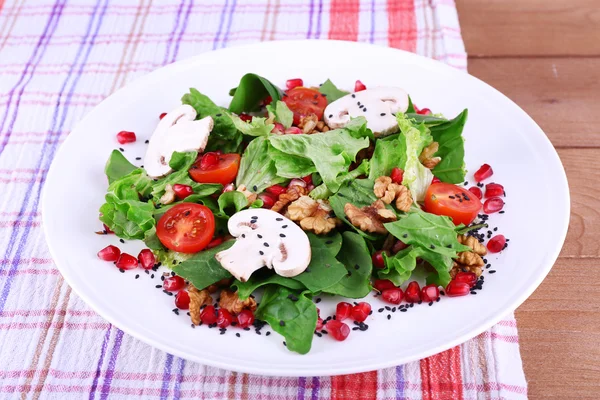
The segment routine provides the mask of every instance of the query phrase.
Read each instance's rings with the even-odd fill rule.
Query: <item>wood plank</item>
[[[525,374],[529,384],[529,395],[531,399],[559,398],[564,399],[597,399],[600,392],[600,315],[600,259],[570,259],[560,258],[544,282],[524,304],[516,311],[520,340],[520,346]]]
[[[461,28],[467,51],[470,56],[527,56],[600,55],[600,44],[598,33],[600,29],[600,2],[596,0],[481,0],[456,0]]]
[[[469,59],[469,72],[493,86],[505,94],[525,110],[542,128],[556,147],[600,147],[600,58],[509,58],[507,59]]]

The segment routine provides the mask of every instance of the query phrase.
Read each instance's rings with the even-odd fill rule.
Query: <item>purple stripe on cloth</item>
[[[313,377],[312,382],[313,386],[311,400],[318,400],[319,398],[320,382],[320,378],[318,377]]]
[[[231,30],[232,23],[235,13],[236,6],[237,4],[237,0],[232,0],[232,5],[228,15],[229,18],[221,47],[223,48],[227,46],[227,43],[229,39],[229,34]]]
[[[89,400],[93,400],[94,399],[102,366],[108,345],[109,337],[110,339],[110,334],[112,329],[112,325],[109,326],[104,337],[101,349],[100,356],[98,360],[97,366],[92,384],[90,391]]]
[[[181,1],[177,10],[175,21],[175,23],[172,31],[170,32],[169,37],[166,44],[166,48],[165,55],[163,61],[163,65],[166,65],[168,62],[172,43],[174,39],[177,30],[179,26],[179,23],[185,0],[181,0]]]
[[[375,7],[375,0],[371,0],[371,27],[370,31],[369,40],[370,43],[374,43],[375,25],[376,17],[375,19],[376,14]]]
[[[168,397],[170,382],[172,376],[171,372],[173,361],[174,356],[170,354],[167,354],[164,368],[163,373],[160,397],[161,400],[166,400]]]
[[[298,380],[298,386],[297,399],[300,400],[304,400],[305,396],[306,377],[299,377]]]
[[[220,19],[218,27],[213,43],[213,50],[217,49],[223,27],[229,0],[225,0],[225,3],[223,7],[221,12]]]
[[[316,31],[314,37],[314,38],[319,39],[321,34],[322,13],[323,5],[323,0],[319,0],[319,3],[317,17],[317,24]]]
[[[404,392],[406,383],[404,377],[404,367],[405,366],[401,365],[396,367],[396,398],[403,398],[405,397]]]
[[[180,31],[177,39],[175,43],[175,47],[172,58],[171,57],[171,62],[174,62],[177,58],[178,53],[181,41],[186,30],[193,5],[194,5],[193,0],[190,0],[190,2],[186,10],[181,30]]]
[[[179,364],[179,366],[177,370],[176,379],[175,383],[174,388],[173,400],[179,400],[181,397],[181,385],[183,378],[183,373],[185,365],[185,360],[182,358],[178,358]]]
[[[312,27],[313,23],[312,18],[313,20],[314,6],[314,0],[310,0],[309,17],[309,25],[307,34],[306,38],[309,39],[311,38],[312,32]]]
[[[115,342],[112,349],[101,391],[101,400],[106,400],[110,391],[110,388],[115,369],[116,363],[120,349],[124,332],[118,329],[117,328],[117,333],[115,338]]]

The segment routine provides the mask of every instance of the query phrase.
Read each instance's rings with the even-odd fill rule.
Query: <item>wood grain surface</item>
[[[600,123],[600,0],[457,0],[460,23],[469,58],[469,72],[500,90],[530,114],[544,130],[556,148],[565,168],[569,182],[571,198],[571,218],[568,234],[559,259],[544,282],[516,312],[522,357],[531,399],[600,399]]]

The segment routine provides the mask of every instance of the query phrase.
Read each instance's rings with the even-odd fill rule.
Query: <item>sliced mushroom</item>
[[[173,152],[200,151],[204,149],[207,143],[209,135],[213,127],[214,123],[212,117],[208,116],[200,120],[195,120],[197,114],[194,108],[188,105],[182,105],[164,116],[157,126],[149,142],[144,161],[144,167],[149,176],[156,178],[168,174],[171,170],[169,163]]]
[[[310,243],[307,236],[302,229],[289,219],[276,212],[266,209],[246,209],[235,214],[228,220],[228,229],[231,235],[237,238],[233,246],[216,254],[215,257],[234,277],[243,282],[247,281],[253,272],[265,266],[272,269],[281,276],[288,277],[297,276],[307,268],[311,259],[311,252]]]
[[[365,90],[347,95],[333,102],[327,106],[324,112],[324,119],[329,128],[334,129],[341,128],[350,122],[351,118],[355,118],[361,116],[365,117],[367,121],[367,127],[372,130],[376,137],[383,136],[397,132],[399,128],[395,116],[396,113],[406,111],[409,103],[408,99],[408,95],[403,89],[391,87],[380,87]]]

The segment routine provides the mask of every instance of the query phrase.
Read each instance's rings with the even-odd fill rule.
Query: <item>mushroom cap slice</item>
[[[144,167],[149,176],[156,178],[168,174],[171,170],[169,163],[172,156],[173,152],[200,151],[206,147],[209,135],[213,127],[214,123],[212,117],[208,116],[200,120],[195,120],[197,114],[194,108],[188,105],[182,105],[164,116],[157,126],[149,142],[144,161]]]
[[[394,114],[401,112],[405,112],[408,108],[409,101],[407,92],[400,88],[388,87],[377,87],[347,95],[329,104],[324,111],[324,120],[330,129],[335,129],[342,128],[350,122],[351,118],[355,118],[361,116],[365,117],[367,121],[367,127],[373,132],[376,137],[384,136],[397,132],[399,128]]]
[[[228,229],[231,235],[237,238],[233,246],[216,254],[215,257],[234,277],[243,282],[247,281],[253,272],[265,266],[273,269],[279,276],[290,277],[297,276],[307,268],[311,259],[311,251],[309,239],[304,231],[292,221],[278,213],[267,209],[246,209],[235,214],[228,220]]]

